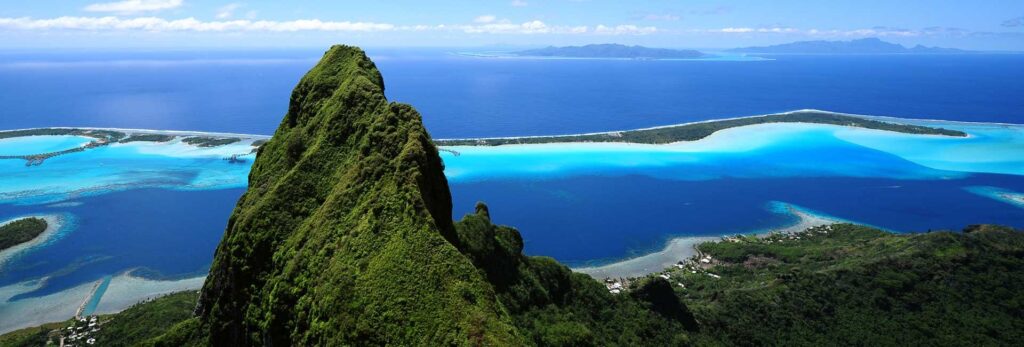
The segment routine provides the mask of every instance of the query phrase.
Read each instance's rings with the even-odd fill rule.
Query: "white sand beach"
[[[40,288],[45,284],[46,278],[38,280],[28,281],[7,286],[0,288],[0,334],[27,327],[37,326],[46,323],[62,321],[73,317],[80,306],[93,292],[96,282],[88,282],[60,292],[42,296],[10,301],[16,295],[33,291]],[[200,289],[205,281],[205,276],[167,281],[151,280],[138,277],[126,273],[114,277],[100,300],[95,313],[102,314],[116,313],[144,300],[175,292]]]
[[[24,252],[46,243],[58,236],[58,232],[65,226],[65,216],[53,214],[55,215],[24,216],[11,219],[6,221],[0,222],[0,226],[22,219],[33,217],[40,218],[46,221],[48,227],[42,233],[35,238],[27,242],[16,245],[4,250],[0,251],[0,269],[2,269],[9,260],[18,255]]]
[[[653,253],[602,266],[574,268],[573,271],[584,273],[597,279],[612,278],[625,278],[638,277],[661,271],[681,261],[697,255],[696,246],[702,243],[719,241],[722,237],[707,236],[703,237],[684,237],[672,239],[663,250]],[[805,211],[791,205],[784,205],[786,212],[798,218],[797,222],[786,227],[763,231],[757,231],[750,233],[760,236],[764,236],[770,233],[793,233],[802,231],[812,227],[846,222],[840,219],[816,215]]]
[[[118,312],[138,302],[176,292],[188,290],[199,290],[203,285],[207,276],[196,277],[177,280],[162,281],[152,280],[125,274],[113,278],[95,310],[97,314],[106,314]]]

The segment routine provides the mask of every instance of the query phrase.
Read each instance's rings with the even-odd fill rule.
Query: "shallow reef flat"
[[[53,203],[84,195],[100,194],[110,191],[145,188],[192,189],[218,189],[244,187],[251,162],[259,145],[267,140],[268,136],[191,132],[123,129],[75,129],[76,134],[88,133],[93,135],[42,135],[64,129],[55,128],[0,132],[0,153],[11,154],[10,158],[0,160],[0,172],[5,178],[0,184],[0,203]],[[97,133],[116,134],[101,138],[89,138]],[[67,152],[57,155],[37,157],[42,154]],[[88,147],[78,152],[70,149]],[[15,137],[11,133],[22,134]]]
[[[652,273],[658,272],[689,259],[698,254],[697,246],[703,243],[718,241],[730,236],[724,235],[720,237],[708,236],[693,236],[673,238],[667,242],[663,250],[632,258],[598,266],[577,267],[572,270],[585,273],[597,279],[616,278],[629,278],[642,277]],[[769,208],[775,212],[788,215],[794,219],[793,223],[766,230],[752,230],[744,234],[763,236],[774,234],[791,234],[801,232],[811,228],[827,225],[848,222],[841,219],[821,214],[796,206],[779,202],[771,202]]]
[[[894,219],[877,211],[903,211],[901,221],[935,220],[926,210],[960,210],[1004,223],[1022,219],[1018,192],[1024,191],[1024,127],[1016,125],[877,118],[887,123],[897,122],[963,132],[966,136],[901,132],[831,124],[769,122],[721,129],[697,140],[665,143],[583,142],[441,147],[446,175],[453,192],[456,213],[469,210],[480,199],[495,207],[495,221],[520,227],[528,253],[549,255],[595,277],[630,277],[658,271],[694,254],[694,244],[732,234],[796,230],[846,219],[899,231],[919,231],[916,223],[890,224]],[[94,307],[97,313],[115,312],[140,300],[171,291],[198,288],[232,203],[245,188],[256,149],[267,140],[266,136],[124,129],[81,129],[73,131],[60,129],[0,138],[0,154],[23,155],[81,147],[106,138],[106,144],[47,158],[33,167],[18,159],[0,159],[0,220],[25,215],[63,216],[64,227],[13,257],[4,252],[3,262],[18,258],[16,270],[0,267],[0,331],[65,318],[84,302],[100,277],[113,276]],[[108,255],[117,247],[142,247],[151,242],[176,243],[162,235],[181,231],[138,232],[144,223],[111,221],[111,213],[161,215],[155,223],[186,222],[190,232],[175,248],[180,254],[154,259],[138,253],[119,263]],[[618,223],[624,215],[646,219],[645,228]],[[154,276],[124,275],[138,267],[149,267]],[[157,281],[165,270],[180,281]],[[85,251],[98,243],[110,243],[101,251]],[[215,211],[214,202],[224,210],[197,215],[196,209]],[[61,265],[37,266],[44,257]],[[727,195],[733,200],[726,207],[716,198]],[[960,219],[942,220],[943,224],[964,225]],[[929,195],[925,201],[900,196]],[[80,221],[90,223],[89,228],[73,228]],[[967,206],[983,209],[990,214],[977,214]],[[68,240],[62,240],[63,231],[73,231]],[[866,201],[861,191],[874,194]],[[965,200],[963,207],[949,201]],[[101,207],[115,212],[96,213]]]
[[[918,134],[826,124],[790,123],[765,123],[725,129],[695,141],[679,141],[666,144],[649,144],[618,142],[572,142],[486,146],[467,145],[445,146],[441,154],[446,164],[446,175],[455,182],[515,178],[543,179],[582,175],[619,175],[641,174],[670,179],[701,180],[729,177],[790,177],[825,175],[856,177],[926,178],[937,179],[958,177],[966,173],[991,173],[1024,175],[1024,126],[1014,125],[929,121],[932,126],[964,132],[967,136],[950,136],[931,134]],[[737,165],[755,159],[757,165]]]
[[[0,311],[0,332],[7,332],[46,323],[65,320],[72,316],[93,297],[97,282],[88,282],[53,294],[10,301],[12,297],[35,290],[45,284],[46,278],[0,287]],[[152,280],[134,276],[129,273],[113,276],[99,300],[99,304],[93,313],[106,314],[118,312],[138,302],[170,293],[188,290],[197,290],[202,286],[205,276],[174,280]]]

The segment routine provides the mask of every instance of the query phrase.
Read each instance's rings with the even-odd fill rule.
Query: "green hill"
[[[250,176],[250,186],[232,214],[202,293],[180,293],[137,305],[119,314],[103,318],[97,345],[188,346],[346,346],[350,345],[461,346],[882,345],[1014,345],[1024,337],[1024,233],[1000,227],[975,225],[961,233],[892,234],[866,227],[845,224],[814,228],[799,234],[741,238],[699,246],[707,262],[695,261],[659,274],[628,281],[620,294],[612,294],[603,284],[583,274],[575,273],[550,258],[523,256],[523,238],[514,228],[492,224],[488,207],[482,204],[459,221],[453,223],[451,198],[438,153],[414,108],[386,101],[382,79],[374,65],[359,49],[337,45],[297,84],[287,115],[273,138],[260,148]],[[30,346],[60,339],[59,324],[0,335],[0,346]]]
[[[534,327],[517,327],[517,314],[536,311],[531,308],[573,304],[573,293],[586,292],[596,300],[613,300],[596,282],[586,280],[549,260],[524,261],[521,246],[506,248],[509,258],[505,261],[530,279],[508,278],[510,287],[492,285],[477,258],[496,260],[490,255],[474,253],[478,246],[499,247],[491,234],[479,234],[471,227],[457,228],[452,221],[452,203],[441,160],[417,112],[410,106],[386,101],[382,78],[372,62],[358,48],[336,46],[301,80],[292,95],[288,113],[271,140],[262,147],[253,166],[248,190],[238,203],[216,255],[197,310],[213,345],[344,345],[348,344],[449,345],[521,345],[534,335]],[[623,328],[589,327],[588,321],[560,318],[571,323],[536,328],[561,329],[591,337],[622,333]],[[651,316],[665,326],[671,321]]]

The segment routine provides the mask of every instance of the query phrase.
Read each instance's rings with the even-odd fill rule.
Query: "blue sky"
[[[1024,1],[983,0],[977,1],[919,0],[800,1],[624,0],[545,0],[413,1],[409,0],[315,1],[97,0],[44,0],[24,1],[2,0],[7,3],[0,7],[0,43],[7,48],[152,47],[176,48],[199,47],[321,47],[335,42],[380,47],[418,46],[461,47],[562,45],[612,42],[664,47],[717,48],[772,44],[803,40],[844,40],[872,37],[909,45],[918,44],[985,50],[1024,50]]]

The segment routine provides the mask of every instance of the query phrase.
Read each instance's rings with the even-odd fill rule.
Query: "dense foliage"
[[[496,302],[492,288],[468,260],[447,240],[454,234],[450,196],[439,157],[416,111],[409,106],[386,101],[382,79],[374,64],[357,48],[336,46],[300,81],[292,95],[288,113],[272,139],[262,146],[254,163],[248,188],[230,219],[202,293],[198,310],[212,345],[335,345],[368,344],[421,345],[518,344],[522,341],[513,328],[510,317]]]
[[[615,142],[661,144],[683,141],[693,141],[702,139],[718,131],[730,128],[759,124],[774,123],[805,123],[839,125],[914,134],[926,134],[964,137],[966,133],[955,130],[915,125],[886,122],[860,117],[817,111],[799,111],[786,113],[703,122],[647,129],[595,134],[506,138],[470,139],[436,140],[436,144],[444,146],[465,145],[484,145],[489,146],[509,144],[526,144],[576,142]]]
[[[187,137],[182,140],[182,142],[200,147],[216,147],[231,144],[242,140],[238,138],[228,137],[224,138],[218,137]]]
[[[55,342],[59,342],[59,330],[71,323],[69,322],[54,322],[34,327],[17,330],[0,335],[0,347],[31,347],[44,346]]]
[[[175,135],[163,134],[134,134],[118,141],[122,143],[139,142],[168,142],[172,140],[176,137]]]
[[[28,129],[20,130],[0,131],[0,139],[30,136],[85,136],[112,141],[117,141],[127,136],[124,133],[110,130],[88,129],[66,128],[41,128],[37,129]]]
[[[456,223],[451,218],[451,197],[437,150],[412,107],[386,102],[379,72],[361,50],[337,45],[295,88],[288,113],[274,137],[260,148],[250,176],[250,186],[232,215],[193,316],[194,293],[180,293],[137,305],[106,320],[98,340],[106,345],[193,346],[494,345],[498,346],[843,345],[989,345],[1012,344],[1024,338],[1024,234],[1004,228],[978,225],[959,233],[896,235],[856,225],[821,226],[800,234],[737,238],[731,241],[700,245],[705,261],[634,281],[620,294],[612,294],[600,283],[549,258],[523,256],[523,237],[513,228],[494,225],[485,204]],[[0,337],[3,344],[30,345],[53,338],[53,328],[25,329]]]
[[[99,343],[105,346],[131,346],[152,344],[151,340],[167,332],[175,325],[192,318],[198,295],[197,291],[187,291],[168,295],[137,304],[115,315],[104,317],[102,327],[95,337]]]
[[[31,217],[16,220],[0,226],[0,250],[6,249],[21,243],[27,242],[35,238],[47,229],[48,225],[46,221],[40,218]]]
[[[686,343],[687,332],[697,329],[694,318],[673,292],[670,285],[664,281],[653,281],[629,295],[612,295],[604,286],[587,275],[576,273],[552,259],[545,257],[527,257],[522,254],[523,241],[518,231],[509,227],[492,225],[487,207],[478,203],[476,213],[466,216],[456,224],[457,236],[456,246],[486,274],[488,280],[493,286],[499,301],[512,316],[519,332],[535,344],[543,346],[587,346],[606,345],[627,346],[650,345],[677,345]]]
[[[700,344],[749,345],[897,345],[909,343],[916,345],[1012,345],[1024,340],[1024,234],[1006,228],[987,226],[969,228],[965,233],[940,232],[909,235],[891,234],[867,227],[846,224],[812,229],[795,237],[780,236],[764,239],[750,237],[731,242],[707,243],[699,248],[715,261],[708,269],[696,272],[675,270],[670,279],[685,284],[678,291],[701,322]]]

